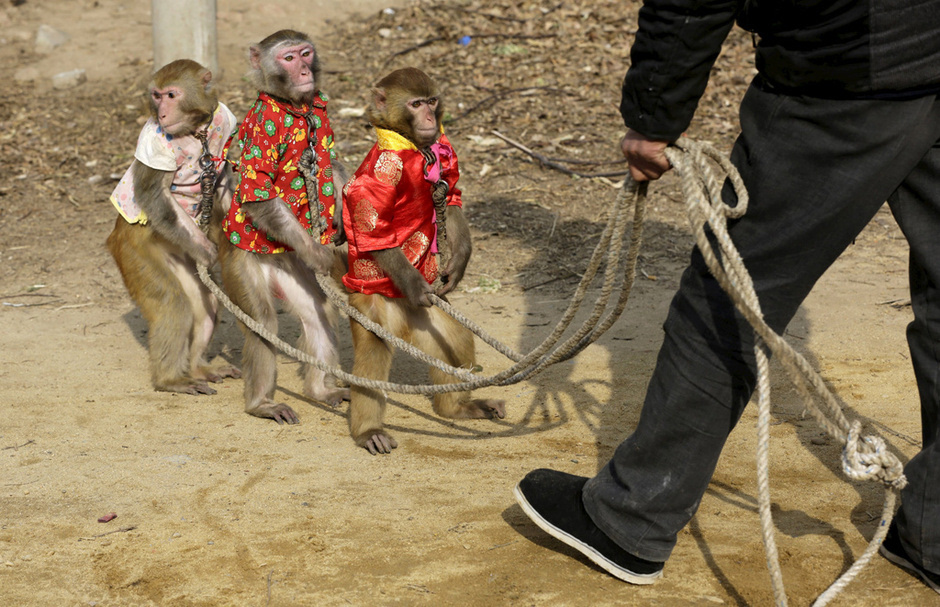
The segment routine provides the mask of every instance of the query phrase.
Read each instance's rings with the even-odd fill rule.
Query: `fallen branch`
[[[15,446],[16,445],[8,446],[1,449],[3,450],[10,450],[8,449],[18,450],[19,448],[27,446],[27,445],[35,443],[35,440],[31,439],[32,440],[29,440],[25,443],[21,445]]]
[[[585,178],[608,177],[621,177],[629,174],[628,170],[614,172],[600,173],[586,173],[569,169],[556,162],[505,136],[494,130],[491,133],[539,161],[540,165],[570,175]]]
[[[479,108],[492,102],[497,101],[515,94],[531,91],[543,90],[560,94],[566,94],[566,92],[552,87],[544,86],[539,87],[526,87],[508,90],[493,94],[487,97],[456,117],[446,121],[447,124],[451,124],[465,117]]]
[[[502,39],[533,39],[556,38],[557,34],[528,34],[483,33],[479,34],[468,34],[462,37],[467,37],[471,39],[487,39],[491,38]],[[442,36],[434,36],[405,49],[395,52],[388,57],[383,64],[383,68],[389,64],[394,59],[430,45],[437,42],[454,38]]]
[[[88,541],[112,534],[117,533],[124,532],[128,532],[137,528],[137,525],[133,525],[101,533],[88,537],[79,537],[77,541]]]

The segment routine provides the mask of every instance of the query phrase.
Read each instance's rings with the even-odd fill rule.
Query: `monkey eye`
[[[171,91],[167,93],[167,97],[170,99],[175,99],[177,95],[176,94],[176,93]]]
[[[438,104],[439,100],[437,97],[433,97],[428,99],[428,104],[432,107],[436,106]]]
[[[422,104],[422,100],[418,99],[411,102],[411,106],[416,109],[419,108]]]

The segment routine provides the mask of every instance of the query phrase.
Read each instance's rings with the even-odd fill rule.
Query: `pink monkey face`
[[[420,147],[424,147],[436,141],[440,132],[440,127],[437,122],[437,118],[436,113],[439,102],[437,97],[429,98],[413,98],[408,100],[406,105],[412,117],[412,125],[416,139],[415,143]]]
[[[315,57],[315,50],[311,44],[299,44],[282,48],[277,51],[276,58],[279,65],[289,77],[294,90],[301,93],[307,93],[313,91],[316,86],[315,78],[312,67]]]
[[[180,106],[184,97],[184,92],[180,87],[170,86],[161,89],[153,88],[150,93],[153,106],[159,123],[164,132],[174,136],[188,131],[190,125]]]

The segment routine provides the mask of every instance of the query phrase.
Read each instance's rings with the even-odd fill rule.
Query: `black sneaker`
[[[913,562],[902,545],[897,529],[896,523],[893,521],[879,550],[882,556],[894,564],[920,576],[927,585],[940,595],[940,575],[929,571],[918,565]]]
[[[527,474],[514,489],[514,496],[524,511],[542,530],[580,552],[613,576],[629,583],[642,585],[651,584],[662,575],[664,563],[645,560],[629,554],[617,545],[594,524],[583,505],[581,497],[587,478],[547,469],[538,469]]]

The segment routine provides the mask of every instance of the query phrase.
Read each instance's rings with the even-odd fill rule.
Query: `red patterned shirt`
[[[425,156],[407,139],[391,131],[376,128],[377,142],[344,189],[343,221],[349,244],[349,271],[342,279],[347,288],[367,294],[377,293],[390,297],[402,297],[401,293],[373,259],[371,251],[400,247],[414,267],[420,271],[429,284],[438,277],[438,268],[434,245],[436,238],[435,214],[432,197],[432,183],[426,178]],[[429,174],[445,180],[449,186],[447,205],[462,206],[461,191],[456,187],[459,171],[456,155],[443,133],[434,148],[436,161]]]
[[[314,235],[313,222],[320,218],[313,218],[307,196],[305,180],[299,166],[301,155],[308,146],[308,134],[315,134],[314,151],[317,161],[318,197],[323,206],[322,216],[327,224],[320,237],[321,244],[328,244],[333,233],[332,220],[335,208],[331,160],[337,155],[333,149],[333,134],[326,112],[327,95],[318,92],[312,106],[295,107],[262,92],[228,145],[236,146],[229,158],[241,155],[234,164],[238,183],[229,213],[223,222],[223,230],[229,241],[239,248],[258,253],[280,253],[291,250],[286,245],[272,239],[250,222],[242,207],[243,203],[269,200],[278,197],[287,203],[303,227]],[[307,113],[312,113],[312,124],[308,124]]]

